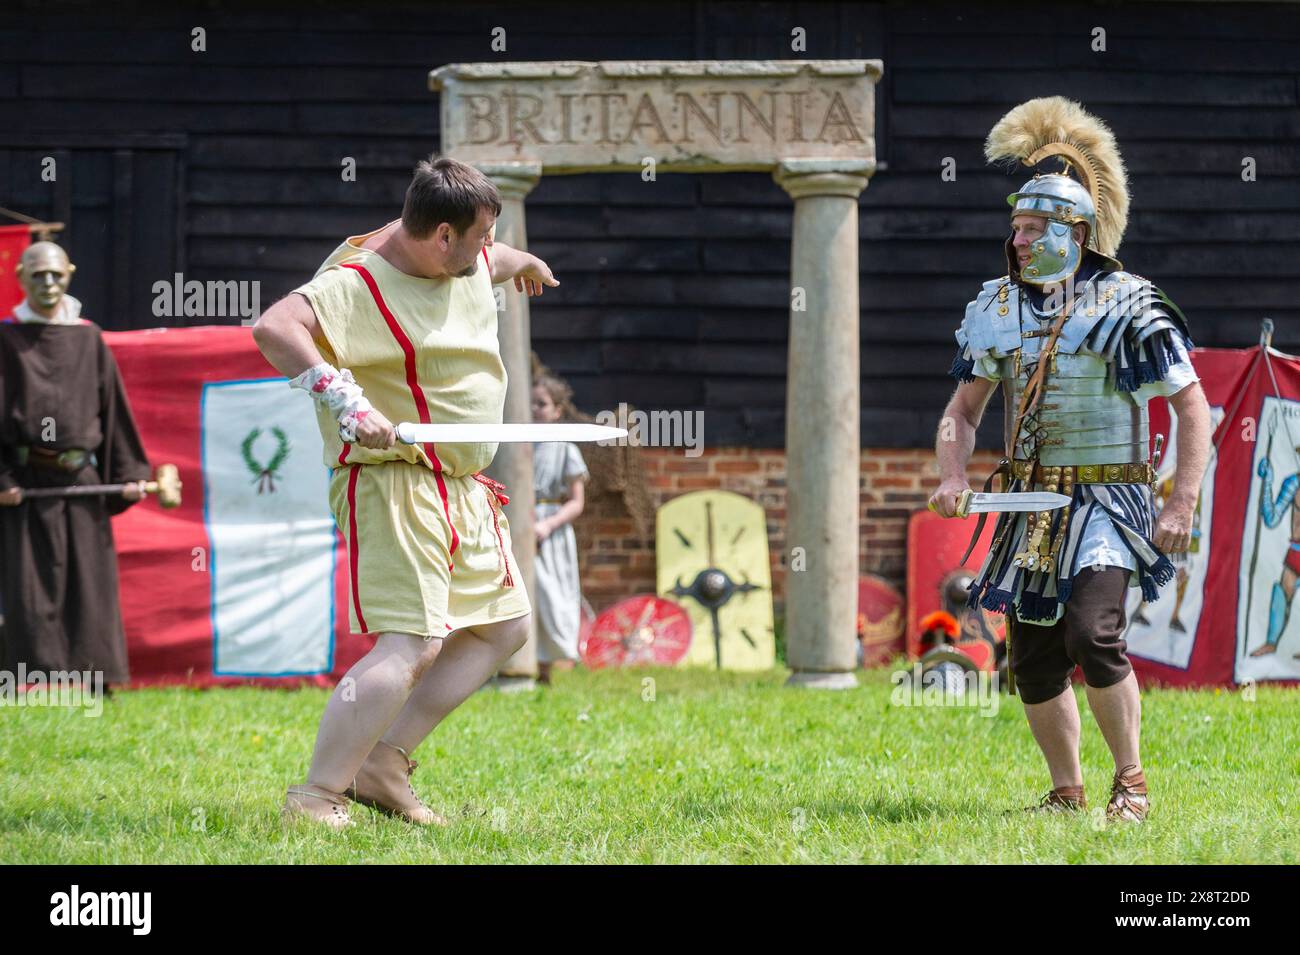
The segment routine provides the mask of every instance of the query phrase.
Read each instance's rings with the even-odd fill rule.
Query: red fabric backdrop
[[[0,226],[0,316],[7,316],[11,314],[14,307],[23,300],[24,295],[15,272],[22,253],[30,244],[30,229],[26,224],[16,226]]]
[[[1286,581],[1281,567],[1290,541],[1291,500],[1279,504],[1285,515],[1270,529],[1259,517],[1259,460],[1267,450],[1275,475],[1271,496],[1276,497],[1286,478],[1300,471],[1300,452],[1292,435],[1300,438],[1300,359],[1259,348],[1245,350],[1199,349],[1192,356],[1217,422],[1199,518],[1202,550],[1185,561],[1181,598],[1169,584],[1152,607],[1140,606],[1140,590],[1130,588],[1128,641],[1137,671],[1144,682],[1177,685],[1227,685],[1251,680],[1300,680],[1300,614],[1282,633],[1277,652],[1257,659],[1249,654],[1265,641],[1273,584]],[[280,378],[257,351],[248,328],[225,326],[106,334],[118,362],[152,463],[176,463],[185,486],[183,506],[166,512],[151,499],[113,520],[121,561],[123,609],[134,679],[140,683],[181,682],[203,684],[328,682],[337,678],[371,646],[371,639],[347,632],[347,563],[334,561],[334,634],[328,667],[291,677],[227,677],[214,674],[214,588],[207,572],[190,571],[196,547],[213,550],[206,510],[201,428],[204,386]],[[915,621],[938,605],[934,587],[942,569],[933,558],[953,548],[928,538],[923,549],[932,556],[909,570],[909,643],[915,640]],[[1167,435],[1162,479],[1170,475],[1177,456],[1167,404],[1157,399],[1150,404],[1151,433]],[[964,546],[967,522],[943,522]],[[936,525],[923,520],[913,532],[932,536]],[[332,545],[336,554],[347,553],[335,530]]]
[[[1259,520],[1259,460],[1268,452],[1275,473],[1270,497],[1276,499],[1287,477],[1300,472],[1300,410],[1300,359],[1272,350],[1197,349],[1191,356],[1212,411],[1213,447],[1201,491],[1201,508],[1196,519],[1201,548],[1180,562],[1179,579],[1162,588],[1158,602],[1143,606],[1139,588],[1129,588],[1127,608],[1129,655],[1143,685],[1224,686],[1264,680],[1282,682],[1300,680],[1300,613],[1288,619],[1275,653],[1253,658],[1250,653],[1265,643],[1274,582],[1286,583],[1282,568],[1289,541],[1294,502],[1284,498],[1277,506],[1280,516],[1272,529]],[[908,648],[915,652],[919,619],[940,607],[938,583],[964,550],[975,519],[945,521],[925,511],[914,514],[909,531],[908,610]],[[1167,490],[1177,461],[1177,438],[1168,403],[1160,398],[1149,403],[1151,439],[1165,435],[1159,478]],[[967,567],[978,568],[991,540],[991,519]]]
[[[1178,637],[1165,641],[1128,638],[1134,649],[1134,665],[1144,682],[1174,685],[1228,685],[1256,681],[1300,681],[1300,613],[1288,621],[1277,652],[1264,659],[1250,658],[1250,652],[1265,642],[1272,582],[1278,580],[1291,526],[1291,506],[1275,528],[1257,528],[1261,482],[1257,473],[1258,461],[1268,453],[1275,473],[1271,497],[1276,497],[1285,478],[1300,471],[1300,459],[1288,434],[1300,433],[1300,358],[1260,347],[1244,350],[1198,349],[1191,356],[1216,421],[1209,464],[1202,488],[1202,507],[1212,501],[1212,514],[1201,522],[1202,532],[1209,534],[1208,553],[1194,557],[1191,587],[1201,593],[1200,615],[1184,620],[1193,639],[1188,653]],[[1152,433],[1170,433],[1169,405],[1162,400],[1151,402]],[[1173,646],[1178,653],[1163,653]]]
[[[196,547],[217,558],[205,519],[205,476],[203,472],[200,431],[204,385],[280,377],[258,352],[248,327],[215,326],[183,329],[163,329],[105,334],[123,375],[132,407],[152,465],[177,464],[184,487],[181,507],[164,511],[152,497],[112,520],[120,560],[122,604],[133,684],[180,683],[207,685],[253,682],[272,685],[308,682],[325,685],[339,678],[373,643],[373,639],[348,633],[346,563],[336,560],[333,660],[324,672],[288,677],[226,677],[214,675],[213,586],[208,571],[194,571]],[[346,554],[342,540],[337,539],[337,554]]]

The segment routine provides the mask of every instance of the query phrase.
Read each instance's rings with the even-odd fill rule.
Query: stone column
[[[795,201],[791,274],[792,289],[787,386],[787,544],[791,557],[786,576],[786,637],[790,684],[829,689],[856,687],[856,612],[859,569],[859,478],[860,438],[858,198],[874,168],[874,161],[799,159],[780,162],[772,175]]]
[[[505,508],[510,527],[516,585],[526,587],[531,599],[536,594],[534,568],[535,546],[532,445],[524,443],[502,443],[489,470],[492,477],[506,485],[510,502]],[[498,333],[502,357],[509,378],[503,418],[505,422],[531,422],[530,317],[528,296],[515,291],[512,283],[495,288],[505,308],[498,310]],[[524,199],[541,178],[541,164],[525,163],[479,163],[477,167],[493,181],[500,193],[503,209],[497,221],[495,240],[522,251],[527,249]],[[496,683],[500,689],[532,689],[538,672],[536,653],[536,613],[527,644],[504,664]]]

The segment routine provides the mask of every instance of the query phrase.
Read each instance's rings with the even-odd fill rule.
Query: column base
[[[812,689],[838,690],[855,688],[859,685],[855,673],[850,672],[794,671],[787,680],[786,686],[795,686]]]
[[[497,675],[488,685],[499,691],[504,693],[533,691],[538,687],[535,677],[523,675],[518,676],[512,675]]]

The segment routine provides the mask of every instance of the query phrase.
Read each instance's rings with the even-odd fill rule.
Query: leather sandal
[[[410,777],[419,764],[410,758],[406,750],[380,740],[368,756],[344,795],[362,805],[389,816],[417,825],[448,826],[448,820],[424,805],[410,784]]]
[[[1110,799],[1106,811],[1107,818],[1127,822],[1143,822],[1149,810],[1150,805],[1144,773],[1133,763],[1116,772],[1113,781]]]
[[[355,824],[349,815],[347,807],[349,800],[346,796],[315,785],[304,784],[289,787],[286,794],[286,800],[281,815],[283,821],[288,822],[303,818],[310,819],[335,829],[343,829]]]
[[[1016,814],[1023,812],[1040,814],[1051,813],[1073,812],[1086,810],[1087,806],[1083,786],[1065,786],[1053,789],[1044,795],[1036,805],[1025,807],[1020,810],[1008,810],[1005,814]]]

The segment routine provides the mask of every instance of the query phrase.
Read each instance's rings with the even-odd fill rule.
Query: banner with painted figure
[[[1211,408],[1212,448],[1193,524],[1193,544],[1186,555],[1176,557],[1177,576],[1153,603],[1145,603],[1138,588],[1130,589],[1127,610],[1129,626],[1125,636],[1134,665],[1142,681],[1174,685],[1226,685],[1258,681],[1300,681],[1300,615],[1291,616],[1291,601],[1300,573],[1300,461],[1300,427],[1300,358],[1262,347],[1246,350],[1198,349],[1191,356]],[[1151,434],[1167,436],[1157,478],[1157,503],[1170,493],[1177,457],[1177,421],[1164,400],[1150,402]]]
[[[1300,497],[1296,494],[1300,480],[1300,391],[1292,391],[1290,396],[1263,395],[1258,417],[1259,429],[1251,462],[1251,487],[1244,523],[1238,574],[1244,594],[1238,598],[1237,635],[1234,658],[1234,682],[1300,679],[1300,619],[1291,619],[1300,568]]]
[[[293,389],[261,356],[247,327],[219,326],[105,334],[118,363],[151,464],[177,464],[183,485],[181,507],[164,511],[152,497],[113,520],[120,565],[122,606],[133,682],[141,684],[179,682],[203,685],[251,681],[328,683],[340,677],[371,646],[372,638],[348,634],[346,550],[328,507],[328,473],[310,396]]]
[[[1185,672],[1189,669],[1194,643],[1204,609],[1205,579],[1212,551],[1215,477],[1218,458],[1212,453],[1207,464],[1198,502],[1193,515],[1191,544],[1187,553],[1169,555],[1176,570],[1175,581],[1161,588],[1157,601],[1149,602],[1144,599],[1140,588],[1130,587],[1125,611],[1130,625],[1125,635],[1130,654]],[[1165,435],[1158,467],[1155,487],[1157,508],[1161,508],[1172,491],[1177,463],[1178,419],[1165,404],[1160,415],[1151,409],[1152,433]],[[1225,411],[1210,400],[1211,426],[1217,429]]]

